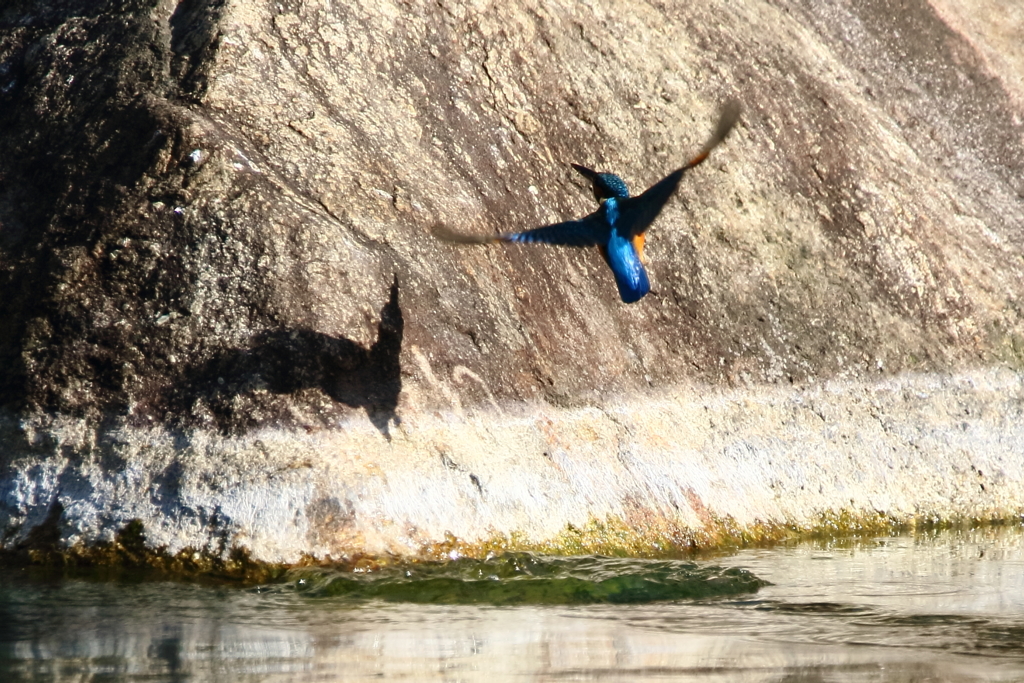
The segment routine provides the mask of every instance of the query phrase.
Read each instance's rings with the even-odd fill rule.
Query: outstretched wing
[[[638,196],[619,200],[620,214],[618,225],[621,233],[632,236],[644,233],[657,217],[668,200],[675,191],[685,172],[703,162],[714,148],[723,141],[738,120],[741,109],[738,102],[730,101],[723,106],[718,124],[715,131],[698,154],[685,165],[662,179]]]
[[[492,235],[477,235],[462,233],[453,230],[442,224],[439,223],[434,225],[431,229],[432,234],[440,240],[454,243],[467,244],[484,244],[493,243],[499,241],[500,237]]]
[[[609,230],[605,222],[598,217],[598,211],[582,219],[555,224],[520,232],[495,235],[474,235],[457,232],[441,224],[433,225],[432,232],[436,237],[445,241],[464,244],[487,244],[501,241],[519,243],[539,243],[583,247],[606,243]]]
[[[517,233],[506,233],[496,238],[503,241],[519,243],[542,243],[556,245],[583,247],[603,244],[607,239],[608,229],[607,224],[598,217],[598,211],[582,219],[555,224]]]

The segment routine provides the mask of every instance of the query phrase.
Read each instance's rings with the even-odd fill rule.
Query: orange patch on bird
[[[705,149],[692,159],[688,162],[687,166],[692,167],[697,165],[703,162],[709,155],[711,149]]]
[[[646,263],[644,255],[645,233],[641,233],[632,237],[632,243],[642,263]]]

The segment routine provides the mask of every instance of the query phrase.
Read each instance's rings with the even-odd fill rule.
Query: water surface
[[[284,583],[252,589],[149,582],[30,581],[12,572],[0,575],[0,680],[209,681],[413,680],[418,681],[1019,681],[1024,680],[1024,533],[1014,526],[828,544],[814,543],[746,551],[708,561],[648,561],[604,558],[559,559],[517,555],[436,567],[397,568],[357,575],[318,570],[294,574]]]

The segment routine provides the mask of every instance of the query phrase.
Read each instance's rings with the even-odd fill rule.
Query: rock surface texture
[[[5,550],[84,547],[109,540],[137,519],[151,548],[222,555],[237,547],[268,562],[384,553],[413,554],[502,546],[653,552],[847,521],[1013,517],[1024,512],[1024,99],[1024,9],[1006,0],[902,0],[389,2],[8,0],[0,10],[0,538]],[[590,214],[595,202],[569,162],[620,174],[635,194],[687,160],[711,131],[719,105],[730,98],[744,103],[744,116],[727,141],[687,177],[647,237],[652,293],[635,305],[623,305],[598,251],[521,245],[462,247],[435,240],[432,225],[483,234],[524,229]]]

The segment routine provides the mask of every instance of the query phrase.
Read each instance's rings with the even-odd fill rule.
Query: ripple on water
[[[293,572],[285,582],[256,589],[166,582],[39,580],[0,570],[0,680],[199,681],[252,680],[267,683],[346,680],[615,681],[691,680],[710,681],[900,681],[999,682],[1024,681],[1024,527],[1009,526],[746,549],[712,563],[599,557],[563,558],[518,554],[440,564],[375,565],[363,574],[323,568]]]
[[[367,572],[355,572],[324,568],[305,568],[291,572],[284,583],[258,590],[296,591],[312,597],[327,596],[361,600],[374,599],[387,601],[441,604],[542,605],[562,605],[603,603],[626,604],[725,597],[754,592],[768,583],[747,570],[674,560],[646,560],[592,556],[582,557],[554,557],[525,553],[506,553],[482,559],[461,558],[453,561],[414,563],[383,567]]]

